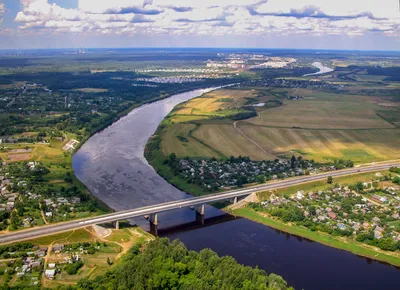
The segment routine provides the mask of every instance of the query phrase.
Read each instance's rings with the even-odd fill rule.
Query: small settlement
[[[381,178],[370,182],[358,183],[353,186],[341,186],[337,184],[331,189],[305,192],[300,190],[290,195],[285,196],[270,192],[268,197],[259,204],[250,204],[254,209],[264,211],[273,217],[288,223],[294,223],[314,231],[326,232],[333,235],[352,237],[360,242],[376,246],[384,250],[394,251],[400,248],[400,188],[396,186],[381,185]]]

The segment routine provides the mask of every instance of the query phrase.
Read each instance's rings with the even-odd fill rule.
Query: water
[[[368,260],[346,252],[338,250],[282,233],[245,219],[228,220],[222,223],[216,223],[203,227],[184,226],[178,230],[163,233],[172,239],[179,238],[191,249],[198,250],[209,247],[221,255],[231,255],[241,263],[252,266],[258,266],[269,273],[277,273],[297,289],[364,289],[397,289],[400,284],[400,271],[391,266]],[[176,96],[135,109],[125,117],[89,139],[73,157],[73,165],[76,175],[89,189],[92,193],[116,210],[129,209],[188,197],[188,195],[169,184],[155,172],[143,156],[144,146],[164,117],[177,104],[199,95],[209,90],[197,90]],[[195,218],[194,212],[188,209],[181,209],[159,215],[160,229],[193,222]],[[206,217],[221,216],[222,212],[211,207],[206,207]],[[141,218],[134,221],[147,229],[148,222]]]
[[[334,70],[328,67],[324,67],[320,62],[314,62],[312,65],[318,68],[319,70],[318,72],[309,74],[305,74],[304,76],[309,76],[323,74],[328,73],[333,71]]]
[[[261,107],[265,106],[265,103],[262,102],[262,103],[253,104],[252,106],[255,107]]]

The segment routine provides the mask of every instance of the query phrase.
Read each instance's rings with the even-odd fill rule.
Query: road
[[[84,227],[97,224],[100,224],[158,213],[171,210],[198,205],[250,195],[252,193],[262,191],[278,189],[315,181],[323,180],[330,176],[334,178],[349,175],[386,170],[393,166],[400,167],[400,162],[394,162],[396,163],[375,164],[348,169],[323,173],[315,175],[297,177],[262,185],[226,192],[197,197],[191,197],[186,199],[173,201],[134,209],[116,212],[100,216],[56,224],[10,233],[4,234],[0,236],[0,243],[8,243],[25,240],[56,233]]]

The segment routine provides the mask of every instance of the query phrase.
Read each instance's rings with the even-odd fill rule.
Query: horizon
[[[303,51],[310,51],[343,52],[399,52],[400,54],[400,49],[396,50],[382,49],[384,50],[370,49],[344,49],[322,48],[290,48],[268,47],[194,47],[186,47],[182,46],[170,47],[156,46],[150,47],[145,46],[141,47],[66,47],[60,48],[56,47],[42,48],[0,48],[0,51],[13,51],[17,50],[22,51],[33,51],[56,50],[60,51],[65,50],[125,50],[145,50],[143,49],[154,50],[162,49],[171,50],[176,50],[180,49],[191,50],[199,49],[204,50],[262,50],[266,51],[271,50]]]

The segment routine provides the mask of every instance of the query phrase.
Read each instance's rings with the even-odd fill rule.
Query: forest
[[[83,290],[108,289],[203,289],[207,290],[220,289],[263,289],[278,290],[292,289],[280,276],[273,274],[267,275],[266,271],[238,264],[234,258],[228,256],[220,257],[210,249],[204,249],[200,252],[190,251],[179,240],[170,241],[164,238],[150,242],[143,251],[139,245],[134,246],[119,264],[103,275],[92,280],[86,279],[81,280],[74,289]]]

